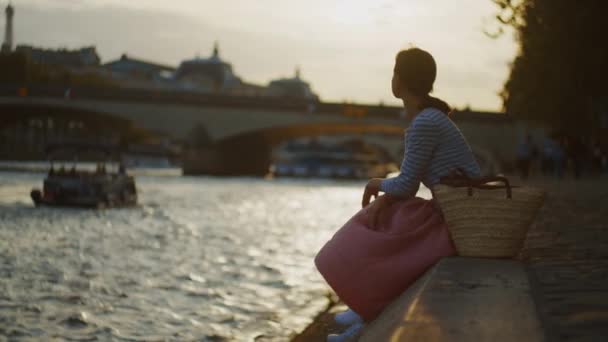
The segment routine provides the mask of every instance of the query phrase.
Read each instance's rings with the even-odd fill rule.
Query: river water
[[[30,188],[41,185],[43,174],[0,172],[0,335],[14,341],[63,340],[83,341],[100,340],[137,341],[283,341],[304,328],[328,304],[326,284],[314,268],[313,259],[320,247],[358,208],[364,183],[315,180],[271,180],[244,178],[137,176],[140,204],[138,208],[98,211],[70,209],[34,208],[29,197]]]
[[[16,341],[40,340],[199,341],[283,341],[304,328],[328,303],[328,287],[314,268],[313,259],[320,247],[358,208],[364,183],[315,180],[271,180],[244,178],[141,176],[137,178],[140,201],[138,208],[99,211],[68,209],[34,208],[29,197],[30,188],[41,185],[42,174],[0,172],[0,335]]]

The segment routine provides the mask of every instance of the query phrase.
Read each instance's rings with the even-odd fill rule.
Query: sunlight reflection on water
[[[81,339],[156,340],[245,340],[265,335],[270,340],[282,340],[305,327],[326,304],[327,286],[314,268],[313,259],[320,247],[357,210],[364,182],[300,181],[284,180],[194,178],[184,177],[139,177],[140,208],[98,211],[34,208],[29,199],[30,188],[40,184],[42,175],[0,172],[0,334],[17,340],[59,338]]]

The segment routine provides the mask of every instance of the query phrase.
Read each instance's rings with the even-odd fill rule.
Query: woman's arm
[[[414,121],[408,131],[406,139],[406,148],[404,159],[401,166],[401,172],[399,176],[392,178],[382,180],[379,185],[379,190],[391,195],[403,198],[413,197],[417,192],[420,184],[431,160],[438,138],[438,127],[431,118],[419,114]]]

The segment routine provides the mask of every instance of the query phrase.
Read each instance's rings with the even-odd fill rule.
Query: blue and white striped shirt
[[[405,153],[399,176],[392,178],[384,179],[381,183],[380,190],[388,194],[401,197],[412,197],[416,195],[421,182],[429,188],[439,183],[440,178],[459,168],[463,170],[471,177],[479,177],[481,172],[470,147],[460,131],[447,115],[434,108],[426,108],[415,117],[408,130],[405,139]]]

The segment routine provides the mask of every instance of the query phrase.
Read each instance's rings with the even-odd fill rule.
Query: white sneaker
[[[341,325],[346,325],[348,326],[359,323],[363,323],[363,319],[356,313],[351,309],[347,310],[338,314],[336,314],[334,318],[335,322]]]
[[[344,342],[348,341],[351,337],[355,336],[363,327],[363,323],[356,323],[348,328],[348,329],[341,334],[340,335],[332,334],[327,336],[327,342]]]

